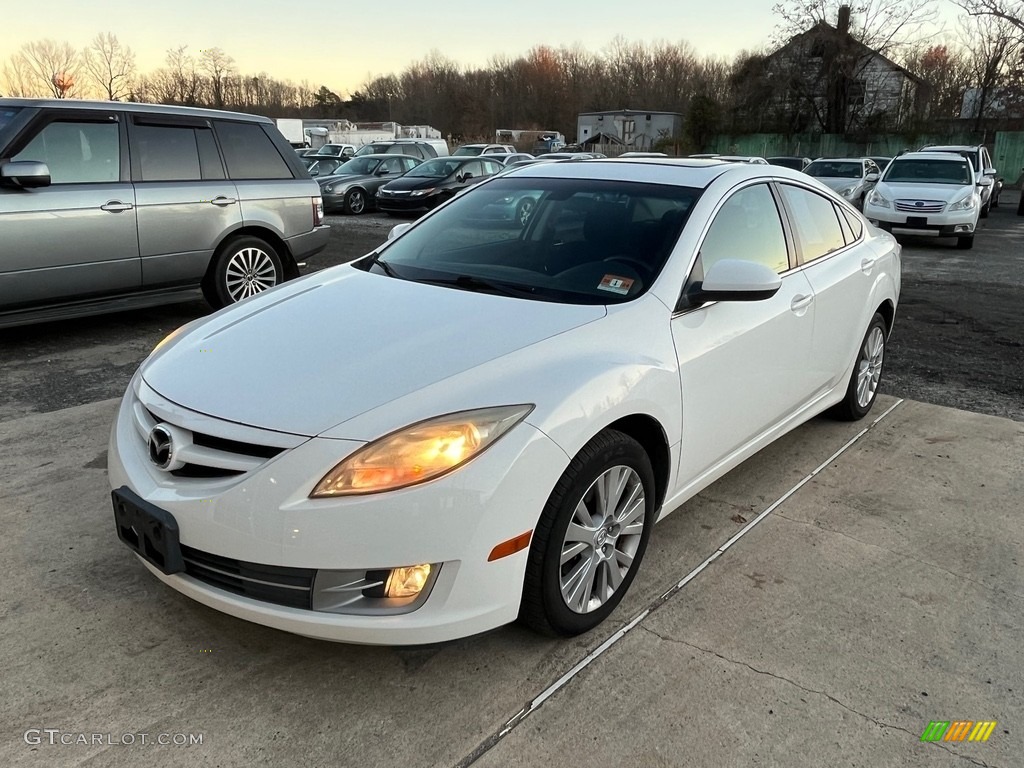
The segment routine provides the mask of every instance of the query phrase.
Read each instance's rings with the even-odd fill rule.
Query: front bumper
[[[436,195],[422,196],[418,197],[404,196],[382,195],[378,192],[375,201],[377,208],[382,211],[394,213],[421,213],[429,211],[440,202],[440,197]]]
[[[353,441],[313,438],[285,450],[253,470],[223,478],[177,477],[155,467],[136,425],[136,398],[131,390],[122,403],[111,434],[108,473],[112,489],[126,486],[146,501],[175,516],[182,545],[217,558],[229,558],[261,566],[329,571],[388,569],[422,563],[440,565],[427,597],[413,610],[402,613],[355,614],[306,609],[268,602],[235,593],[189,573],[166,574],[144,563],[164,583],[203,604],[239,618],[313,638],[356,643],[399,645],[439,642],[481,632],[513,621],[518,614],[528,549],[490,563],[486,559],[495,545],[534,528],[549,494],[569,460],[543,433],[523,422],[465,466],[432,482],[388,493],[333,499],[308,499],[311,488],[338,461],[362,445]],[[156,395],[137,379],[132,386],[143,391],[147,408],[159,417],[196,426],[225,440],[239,440],[231,425],[186,412]]]
[[[917,215],[878,206],[866,204],[863,213],[875,226],[889,232],[901,232],[948,237],[973,234],[976,228],[978,217],[978,210],[936,213]]]

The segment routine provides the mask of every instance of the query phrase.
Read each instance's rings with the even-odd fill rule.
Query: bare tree
[[[923,112],[931,117],[940,119],[959,118],[965,91],[970,85],[972,77],[967,54],[961,47],[943,44],[927,44],[922,42],[908,51],[904,56],[903,65],[925,80],[928,85],[927,92],[924,96]]]
[[[78,77],[81,66],[81,55],[68,43],[48,39],[24,44],[19,55],[23,57],[26,68],[36,87],[42,86],[57,98],[67,98],[75,95],[81,90]]]
[[[3,67],[2,93],[7,96],[24,97],[37,97],[45,94],[45,88],[40,90],[31,72],[28,64],[23,54],[15,53]]]
[[[976,89],[976,97],[971,105],[975,122],[975,129],[979,131],[987,109],[1006,82],[1009,72],[1009,66],[1022,49],[1016,26],[1003,16],[993,14],[967,17],[961,24],[961,38],[965,47],[969,52],[969,70],[973,85]]]
[[[99,33],[83,53],[83,66],[85,73],[108,100],[118,101],[127,97],[132,92],[132,81],[136,74],[135,55],[131,48],[122,45],[114,33]]]
[[[957,5],[964,10],[971,16],[987,16],[996,17],[1004,20],[1024,35],[1024,0],[951,0]]]
[[[202,50],[200,56],[200,67],[209,79],[213,106],[217,108],[223,108],[225,104],[224,94],[226,79],[235,73],[235,64],[233,58],[217,47]]]
[[[195,59],[188,52],[188,45],[167,50],[166,58],[169,93],[159,100],[190,105],[195,105],[199,103],[202,89],[202,78],[197,69]]]

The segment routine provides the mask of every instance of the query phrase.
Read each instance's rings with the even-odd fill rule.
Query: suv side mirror
[[[991,167],[983,169],[983,176],[987,176],[994,177],[997,175],[997,170]]]
[[[459,179],[459,181],[463,182],[468,181],[474,178],[472,174],[468,172],[465,172]]]
[[[0,164],[0,183],[23,188],[36,188],[49,186],[51,182],[50,172],[46,163],[35,161],[5,161]]]
[[[879,179],[879,173],[874,171],[870,171],[865,177],[866,182],[877,182]]]
[[[389,241],[395,239],[413,226],[413,222],[404,222],[393,227],[389,232],[386,239]]]
[[[977,182],[977,187],[991,187],[994,183],[994,179],[989,176],[985,176]]]

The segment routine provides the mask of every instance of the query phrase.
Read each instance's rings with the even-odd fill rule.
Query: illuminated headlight
[[[437,190],[434,188],[429,188],[427,189],[415,190],[411,192],[411,196],[415,197],[427,195],[432,193]]]
[[[310,495],[312,499],[382,492],[418,484],[441,476],[464,464],[483,451],[523,419],[533,409],[533,405],[514,405],[453,413],[418,423],[381,438],[365,446],[338,464],[322,478]]]
[[[975,209],[975,199],[973,193],[972,193],[959,200],[951,204],[947,210],[950,212],[959,211],[967,211]]]
[[[385,583],[385,598],[407,598],[417,596],[422,590],[425,585],[430,574],[431,564],[417,565],[392,569]]]
[[[890,208],[890,201],[875,189],[869,195],[867,199],[868,204],[883,208]]]

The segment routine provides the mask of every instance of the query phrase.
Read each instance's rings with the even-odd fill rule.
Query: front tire
[[[655,484],[650,459],[638,441],[621,432],[609,429],[595,436],[570,463],[549,498],[534,533],[529,554],[519,618],[526,625],[542,633],[569,636],[586,632],[601,623],[618,605],[635,576],[647,546],[655,518]]]
[[[877,396],[884,362],[884,355],[887,337],[885,320],[880,313],[875,313],[859,348],[856,361],[844,399],[829,411],[829,415],[844,421],[855,421],[863,418],[871,409]]]
[[[276,286],[284,280],[284,271],[281,259],[276,250],[262,239],[252,236],[241,236],[228,241],[220,250],[202,284],[203,293],[209,304],[216,309],[232,304]]]
[[[351,215],[357,215],[361,214],[365,211],[367,202],[365,190],[356,188],[349,191],[344,198],[344,213]]]
[[[974,240],[974,235],[970,235],[968,236],[962,236],[957,238],[957,249],[968,250],[973,248]]]

